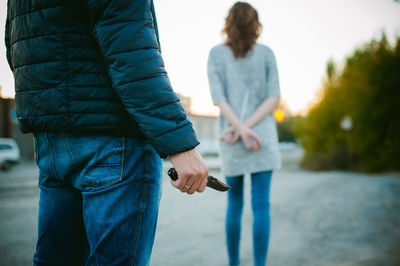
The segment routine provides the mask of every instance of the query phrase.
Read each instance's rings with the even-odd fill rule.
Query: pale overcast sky
[[[400,35],[400,4],[390,0],[305,0],[301,1],[289,0],[255,0],[249,1],[258,11],[264,29],[259,42],[270,46],[274,52],[277,60],[280,79],[282,97],[293,111],[299,111],[307,107],[308,103],[313,100],[315,93],[319,88],[325,73],[326,62],[331,58],[340,63],[358,46],[375,38],[379,38],[383,30],[392,41],[395,35]],[[222,39],[220,33],[228,9],[237,1],[223,0],[202,0],[198,1],[180,0],[154,0],[158,19],[162,49],[166,67],[175,91],[192,97],[194,111],[202,113],[216,112],[210,97],[206,72],[206,66],[209,50],[215,45],[221,43]],[[0,51],[0,84],[3,88],[2,92],[3,96],[14,96],[12,75],[8,67],[5,57],[4,43]],[[6,0],[1,0],[0,5],[0,39],[4,39],[4,25],[6,13]]]

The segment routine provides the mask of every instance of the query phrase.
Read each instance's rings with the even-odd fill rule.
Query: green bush
[[[307,119],[303,125],[301,138],[305,153],[302,164],[309,169],[345,169],[369,171],[387,171],[400,169],[400,38],[397,38],[395,45],[390,45],[384,34],[380,40],[374,40],[358,49],[348,58],[342,70],[339,74],[333,61],[329,61],[327,67],[327,77],[323,84],[319,102],[310,109]],[[350,117],[353,127],[349,130],[342,129],[340,125],[343,117]]]

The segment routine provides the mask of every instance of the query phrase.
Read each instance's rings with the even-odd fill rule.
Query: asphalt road
[[[295,161],[286,160],[283,169],[274,173],[271,190],[271,235],[268,259],[268,265],[368,265],[400,265],[400,173],[372,175],[368,174],[335,172],[309,172],[298,169]],[[201,194],[190,196],[181,193],[173,188],[165,175],[157,233],[150,266],[217,266],[228,265],[225,245],[224,224],[226,201],[226,195],[210,189]],[[38,191],[36,177],[37,168],[31,163],[23,163],[8,172],[0,172],[0,265],[5,266],[32,265],[32,258],[34,251],[37,231]],[[251,214],[249,189],[250,181],[246,178],[246,198],[243,225],[241,252],[243,266],[252,265]],[[209,160],[214,175],[220,177],[217,160]]]

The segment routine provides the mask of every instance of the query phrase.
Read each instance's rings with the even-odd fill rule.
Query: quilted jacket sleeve
[[[199,144],[194,131],[178,98],[172,90],[165,69],[158,42],[156,22],[154,16],[152,0],[88,0],[88,10],[91,20],[92,32],[104,56],[113,87],[119,96],[125,108],[131,116],[139,125],[142,131],[151,142],[162,157],[188,150],[193,148]]]

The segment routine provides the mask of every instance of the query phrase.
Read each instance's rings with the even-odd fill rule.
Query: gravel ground
[[[374,175],[358,173],[330,172],[309,172],[298,169],[294,155],[289,153],[284,156],[284,168],[274,173],[271,190],[271,235],[268,259],[268,265],[400,265],[400,173]],[[201,266],[212,266],[227,265],[224,229],[226,194],[208,189],[204,193],[190,196],[181,193],[173,188],[165,175],[157,233],[150,265],[155,266]],[[0,265],[5,266],[31,265],[36,239],[38,189],[36,183],[36,167],[31,163],[24,162],[8,172],[0,172]],[[245,208],[243,216],[241,254],[243,266],[252,265],[252,248],[251,229],[252,219],[249,189],[250,181],[247,177],[245,184],[246,188]],[[218,159],[208,159],[213,176],[222,177],[218,169]]]

